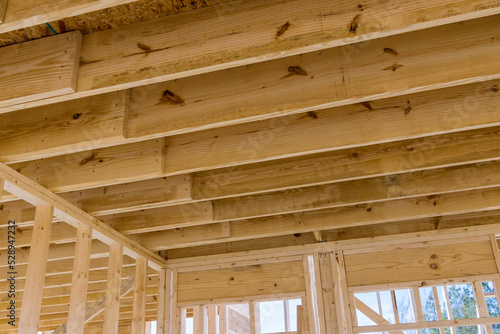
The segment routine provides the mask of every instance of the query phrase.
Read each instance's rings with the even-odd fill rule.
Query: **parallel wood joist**
[[[187,307],[197,332],[214,332],[218,313],[219,330],[229,332],[232,314],[226,303],[248,302],[248,309],[241,319],[252,333],[260,332],[259,300],[302,298],[299,332],[322,334],[368,332],[357,320],[356,309],[375,321],[375,331],[399,332],[429,326],[418,313],[413,324],[392,323],[355,296],[357,292],[403,287],[418,295],[418,284],[431,281],[435,285],[463,281],[474,285],[476,295],[481,296],[481,280],[499,284],[497,236],[500,232],[500,128],[499,5],[498,1],[433,1],[421,2],[264,0],[200,1],[135,0],[47,2],[37,9],[25,1],[0,1],[0,46],[0,94],[0,235],[8,234],[8,220],[16,219],[16,310],[21,316],[18,330],[28,334],[37,330],[86,334],[147,333],[149,321],[158,320],[157,334],[180,333],[186,326]],[[462,323],[490,326],[498,319],[488,319],[484,299],[478,299],[478,319]],[[7,319],[9,283],[0,281],[0,317]],[[0,243],[0,277],[8,276],[8,244]],[[442,261],[439,273],[424,264],[436,253]],[[0,321],[0,334],[18,331]],[[439,318],[436,327],[452,326],[451,320]],[[41,210],[50,218],[40,220]]]
[[[128,239],[121,234],[103,224],[85,212],[72,205],[41,186],[3,164],[0,164],[0,175],[4,181],[4,188],[11,193],[16,195],[28,202],[34,205],[47,205],[52,207],[54,211],[54,215],[74,226],[79,227],[88,227],[92,228],[92,236],[108,244],[113,244],[117,243],[124,246],[124,252],[132,258],[136,258],[142,256],[148,260],[151,267],[158,269],[163,265],[162,259],[148,250]]]

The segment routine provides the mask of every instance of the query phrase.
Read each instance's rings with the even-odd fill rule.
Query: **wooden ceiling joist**
[[[361,8],[349,1],[336,2],[320,1],[313,7],[299,0],[284,2],[273,0],[244,2],[230,8],[229,13],[221,13],[224,4],[190,12],[86,35],[82,47],[82,61],[78,77],[78,90],[75,94],[37,101],[19,106],[2,108],[0,112],[103,93],[136,86],[229,68],[306,52],[320,50],[357,41],[356,36],[365,41],[407,31],[413,31],[495,14],[499,12],[498,7],[482,1],[436,1],[426,2],[424,8],[419,8],[417,15],[410,2],[393,9],[385,3],[374,2]],[[423,16],[432,18],[420,23]],[[356,28],[350,28],[354,19]],[[163,27],[170,27],[168,33]],[[249,24],[255,29],[248,29]]]
[[[17,0],[9,0],[7,5],[7,0],[2,0],[0,3],[5,4],[4,10],[6,15],[4,21],[0,20],[0,33],[3,33],[33,26],[78,15],[136,1],[138,0],[88,0],[80,1],[76,0],[68,1],[62,1],[52,0],[44,2],[43,5],[27,1]]]
[[[4,21],[0,26],[0,45],[37,39],[0,48],[0,165],[0,235],[7,231],[7,220],[16,218],[17,275],[15,309],[21,316],[19,331],[28,334],[38,330],[84,334],[144,333],[147,321],[159,320],[158,334],[181,332],[186,314],[179,306],[193,307],[195,328],[214,331],[217,302],[249,301],[256,316],[259,298],[303,298],[303,330],[324,334],[331,331],[366,332],[356,319],[356,307],[377,323],[376,329],[397,331],[428,326],[420,318],[418,324],[393,324],[354,297],[353,291],[368,291],[388,283],[417,285],[407,267],[402,275],[392,275],[393,267],[421,265],[429,275],[436,274],[424,259],[415,258],[415,247],[457,261],[447,250],[462,254],[464,242],[488,257],[488,264],[466,263],[467,274],[457,265],[439,272],[431,285],[473,274],[478,292],[481,280],[498,280],[500,258],[495,234],[500,234],[500,125],[499,4],[488,0],[392,1],[266,0],[239,1],[169,2],[165,11],[111,19],[101,28],[96,20],[81,31],[66,32],[64,20],[112,16],[150,4],[165,6],[156,0],[48,1],[37,9],[29,1],[9,0]],[[0,316],[6,318],[10,302],[8,282],[0,282]],[[8,247],[0,244],[0,277],[7,274]],[[54,36],[30,34],[52,19]],[[395,264],[379,264],[380,255],[396,256]],[[483,298],[479,322],[489,324]],[[0,334],[19,330],[0,323]],[[376,272],[382,279],[374,283],[365,270]],[[252,316],[248,327],[258,332],[257,317]],[[41,232],[41,208],[49,211]],[[353,258],[366,259],[358,267]],[[437,325],[450,325],[441,318]],[[402,265],[396,259],[408,258]]]
[[[134,242],[71,204],[24,176],[2,163],[0,165],[0,177],[4,179],[4,188],[11,193],[34,205],[51,205],[54,209],[54,215],[76,227],[93,227],[93,236],[109,245],[117,243],[123,245],[125,254],[133,258],[138,256],[142,256],[148,260],[151,267],[158,270],[164,266],[164,260],[157,255]]]

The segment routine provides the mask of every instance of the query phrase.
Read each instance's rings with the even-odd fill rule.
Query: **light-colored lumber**
[[[318,290],[318,294],[321,292],[324,312],[325,334],[331,334],[338,333],[340,327],[342,329],[342,323],[339,325],[337,317],[337,313],[341,300],[336,298],[334,290],[337,283],[333,275],[332,261],[336,261],[334,258],[332,259],[331,253],[319,253],[319,265],[317,269],[320,279],[320,289]]]
[[[442,287],[445,298],[446,308],[448,319],[454,319],[453,312],[451,306],[450,298],[448,290],[449,289],[445,286]],[[451,327],[451,330],[452,334],[456,334],[457,332],[456,327]],[[423,320],[423,316],[421,316],[418,320],[417,318],[417,322]]]
[[[150,333],[153,334],[168,334],[170,330],[169,323],[170,325],[170,281],[171,275],[169,270],[167,273],[167,269],[159,269],[159,279],[157,299],[158,301],[158,309],[156,329],[156,333]]]
[[[191,75],[249,64],[267,59],[276,59],[303,52],[313,51],[364,40],[368,41],[401,32],[428,28],[499,13],[497,7],[483,1],[466,2],[449,0],[445,2],[430,2],[417,11],[409,4],[399,7],[376,3],[360,7],[348,1],[332,4],[326,1],[319,1],[311,12],[309,5],[299,1],[283,3],[276,1],[257,1],[250,4],[240,3],[230,5],[230,11],[221,18],[220,7],[215,6],[189,15],[173,16],[135,25],[94,33],[85,38],[82,54],[82,64],[79,76],[79,96],[107,91],[165,80],[171,80]],[[351,56],[360,54],[363,47],[354,46],[346,50],[345,54]],[[260,28],[256,30],[247,29],[249,22]],[[168,32],[159,28],[165,26],[173,27]],[[207,31],[205,35],[199,37],[198,31]],[[389,11],[392,6],[397,9]]]
[[[106,294],[86,307],[84,313],[85,318],[84,322],[87,323],[100,315],[104,311],[109,307],[112,311],[115,306],[111,303],[106,304]],[[119,298],[124,296],[128,294],[133,288],[135,277],[136,276],[132,276],[122,282],[120,288],[120,294]],[[53,334],[66,333],[70,333],[67,330],[67,322],[54,330]],[[103,326],[106,326],[108,318],[104,314],[104,322]],[[104,327],[107,331],[109,328],[110,332],[108,333],[114,333],[112,327]]]
[[[38,204],[35,219],[35,225],[28,264],[26,286],[28,287],[23,296],[23,311],[21,314],[19,322],[19,331],[26,334],[36,334],[40,315],[41,304],[43,295],[43,290],[49,245],[49,241],[52,227],[52,221],[54,209],[51,205],[45,204]]]
[[[117,242],[125,246],[124,250],[126,254],[134,258],[142,256],[148,259],[149,265],[159,269],[164,264],[164,260],[155,254],[127,238],[66,201],[24,176],[3,164],[0,164],[0,177],[4,178],[7,190],[12,193],[35,205],[48,203],[54,207],[54,215],[77,227],[86,225],[93,228],[93,237],[110,244]]]
[[[54,21],[112,7],[128,3],[132,3],[137,0],[108,0],[100,1],[96,0],[70,1],[63,1],[51,0],[44,3],[43,6],[27,1],[10,0],[8,9],[6,19],[0,27],[0,33],[3,33],[19,29],[26,28]]]
[[[344,255],[342,251],[339,251],[335,253],[336,260],[333,264],[333,271],[334,277],[337,277],[337,281],[339,288],[338,294],[340,295],[340,299],[343,311],[342,313],[345,333],[348,334],[352,334],[354,325],[352,312],[351,301],[348,294],[348,283],[346,275],[346,266],[344,258]]]
[[[207,321],[207,310],[205,306],[197,306],[193,307],[193,333],[196,334],[208,334]]]
[[[224,300],[250,300],[260,296],[277,296],[295,293],[303,293],[304,289],[304,274],[301,260],[292,262],[285,262],[208,270],[204,270],[188,272],[183,272],[178,274],[178,293],[177,302],[187,305],[200,304],[207,303],[208,304],[220,302]]]
[[[255,301],[249,301],[249,314],[250,330],[250,334],[260,334],[260,321],[261,323],[260,316],[260,311],[259,304]]]
[[[106,333],[114,334],[118,334],[118,328],[120,296],[120,286],[122,274],[123,246],[119,244],[110,245],[110,253],[108,261],[107,284],[105,298],[104,321],[104,326],[103,328]]]
[[[71,293],[67,326],[67,332],[77,334],[83,334],[84,332],[85,313],[87,297],[87,288],[89,275],[90,259],[92,236],[92,227],[79,227],[77,230],[77,237],[75,245],[75,254],[77,254],[74,260],[71,288]]]
[[[443,278],[452,278],[473,275],[484,275],[497,273],[494,257],[491,250],[490,241],[485,241],[441,246],[437,246],[413,249],[406,249],[369,254],[345,255],[348,286],[353,286],[395,283],[409,281]]]
[[[319,317],[318,310],[318,302],[316,292],[316,287],[314,283],[314,263],[312,260],[312,255],[305,254],[303,259],[304,271],[305,290],[306,296],[306,302],[304,306],[307,307],[307,315],[309,328],[309,333],[320,333]]]
[[[215,213],[214,220],[211,219],[212,206],[207,202],[203,202],[143,211],[136,213],[124,213],[111,216],[99,216],[104,222],[121,232],[126,234],[192,225],[199,223],[230,219],[248,218],[262,215],[281,214],[289,212],[340,206],[391,199],[397,199],[400,203],[393,206],[389,202],[366,205],[366,209],[372,209],[369,216],[374,224],[380,216],[387,220],[400,214],[408,219],[428,216],[427,211],[437,215],[449,215],[457,211],[462,212],[479,210],[484,211],[499,208],[497,204],[498,188],[464,194],[441,194],[460,190],[488,188],[500,184],[499,162],[489,162],[470,165],[459,166],[393,175],[300,188],[293,191],[276,191],[263,194],[229,198],[214,201]],[[23,213],[24,220],[18,223],[28,227],[32,209],[25,209]],[[136,203],[135,196],[131,196],[130,203],[123,203],[125,211],[134,208]],[[403,197],[412,197],[418,195],[430,195],[427,199],[422,198],[417,201],[409,200],[403,201]],[[166,205],[160,194],[156,200],[158,206]],[[5,209],[19,207],[12,203],[5,203]],[[110,209],[108,203],[104,201],[102,209]],[[352,219],[352,223],[359,223],[360,217]],[[354,214],[351,209],[346,209],[346,214]],[[347,222],[349,217],[345,216],[342,220]],[[391,206],[391,211],[386,210],[386,206]],[[334,210],[339,216],[340,210]],[[95,203],[94,208],[99,209]]]
[[[136,180],[137,169],[141,171],[141,178],[145,179],[162,175],[162,140],[152,140],[126,145],[113,146],[96,150],[89,150],[68,155],[49,158],[40,161],[36,160],[8,166],[45,187],[57,192],[85,188],[89,188],[103,184],[104,179],[107,185]]]
[[[354,333],[370,333],[374,332],[395,331],[403,331],[415,329],[434,328],[450,327],[454,326],[461,327],[477,325],[497,324],[500,320],[500,317],[490,317],[488,318],[481,318],[445,320],[431,321],[426,321],[415,323],[402,323],[394,325],[386,325],[362,326],[354,328]]]
[[[11,113],[0,114],[0,131],[3,137],[0,145],[2,162],[10,162],[45,157],[56,154],[85,151],[100,147],[123,143],[124,139],[124,121],[126,105],[128,96],[126,91],[120,91],[91,97],[84,99],[72,100],[51,105],[49,109],[45,107],[33,108]],[[27,134],[30,138],[30,145],[24,145]]]
[[[219,323],[218,327],[219,331],[219,334],[228,334],[228,325],[227,310],[227,306],[225,305],[219,305],[218,308]]]
[[[433,286],[432,289],[433,296],[436,310],[437,314],[438,320],[443,320],[442,310],[441,307],[440,300],[438,295],[437,288],[436,286]],[[439,330],[441,334],[445,334],[445,329],[443,328],[439,328]]]
[[[209,334],[212,333],[217,333],[217,306],[215,305],[209,305],[206,307],[207,311],[207,331]]]
[[[82,39],[82,34],[78,31],[68,33],[0,48],[0,108],[24,102],[47,98],[64,94],[74,93],[76,89]],[[27,87],[26,82],[31,83]]]
[[[412,304],[413,312],[415,321],[418,322],[423,321],[424,319],[422,305],[419,289],[419,288],[414,287],[409,291]],[[453,317],[449,317],[450,320]],[[448,311],[451,312],[451,309]]]
[[[0,24],[4,23],[4,20],[7,9],[7,7],[9,0],[0,0]]]
[[[373,310],[367,305],[357,298],[355,298],[356,309],[357,309],[365,315],[371,320],[380,325],[384,324],[388,325],[391,323]],[[402,334],[402,332],[400,331],[394,331],[397,333]]]
[[[473,284],[473,290],[477,305],[478,317],[484,318],[488,318],[490,316],[487,304],[485,299],[483,290],[482,283],[476,280]],[[493,334],[493,329],[490,323],[483,326],[485,326],[486,332],[488,334]]]
[[[136,261],[136,271],[135,275],[134,296],[133,310],[132,327],[132,334],[145,334],[145,321],[146,311],[145,306],[147,279],[147,260],[144,258],[137,258]]]
[[[183,319],[185,319],[185,311],[184,309],[184,317],[183,312],[178,305],[178,273],[177,269],[172,269],[172,298],[171,305],[172,311],[171,333],[179,333],[179,331],[183,334]]]

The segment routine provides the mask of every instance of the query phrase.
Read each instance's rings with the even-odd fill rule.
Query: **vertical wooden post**
[[[336,284],[334,286],[335,299],[338,301],[337,314],[338,322],[340,327],[340,323],[344,324],[344,329],[346,334],[353,334],[353,324],[352,320],[350,302],[348,294],[348,287],[346,279],[344,259],[342,250],[337,252],[332,254],[332,266],[333,276]]]
[[[322,280],[320,267],[319,260],[319,254],[315,253],[313,256],[312,260],[313,286],[313,290],[315,298],[316,305],[315,306],[317,313],[316,318],[317,316],[318,325],[317,332],[322,334],[326,334],[325,316],[325,312],[322,289]]]
[[[167,288],[167,269],[159,269],[159,278],[157,298],[158,305],[157,308],[157,327],[156,334],[164,334],[168,332],[165,329],[166,320],[167,314],[167,307],[166,303],[168,286]]]
[[[481,282],[477,281],[473,282],[474,293],[476,298],[476,302],[478,314],[479,317],[483,318],[487,318],[489,317],[489,313],[484,295],[482,286]],[[486,333],[489,334],[493,334],[492,324],[487,324],[489,325],[484,325],[486,329]]]
[[[69,312],[67,324],[67,333],[83,334],[84,330],[87,293],[88,280],[90,261],[92,238],[92,227],[84,226],[77,229],[72,278]]]
[[[4,179],[0,178],[0,201],[2,196],[3,195]]]
[[[26,274],[25,287],[22,302],[22,311],[20,316],[19,333],[28,334],[36,334],[40,315],[47,261],[52,224],[53,216],[53,207],[49,205],[41,205],[36,207],[36,211],[31,244]]]
[[[211,334],[216,334],[217,330],[217,321],[216,306],[214,305],[211,305],[207,306],[208,329],[208,333]]]
[[[443,289],[444,294],[445,298],[446,305],[448,318],[449,320],[453,320],[454,318],[453,313],[451,308],[451,304],[448,290],[446,286],[444,286]],[[452,334],[456,334],[456,327],[451,327],[451,330]],[[416,287],[415,289],[417,289]]]
[[[228,334],[228,326],[227,311],[227,307],[226,305],[222,305],[218,307],[219,317],[219,334]]]
[[[145,258],[138,257],[136,261],[135,277],[134,294],[133,304],[132,327],[132,334],[145,334],[145,323],[146,301],[147,274],[148,262]]]
[[[8,0],[0,0],[0,24],[4,22],[5,15],[7,10]]]
[[[301,305],[297,305],[297,334],[303,334],[304,330],[304,321],[303,306]]]
[[[333,276],[331,253],[323,253],[319,255],[319,271],[321,282],[321,288],[319,292],[322,296],[326,326],[325,327],[325,333],[330,334],[339,333],[339,329],[337,315],[337,303],[335,298],[334,289],[334,285],[335,285]]]
[[[172,329],[170,334],[179,334],[183,331],[181,322],[183,318],[182,315],[182,310],[177,305],[177,269],[172,269],[172,295],[171,300],[172,318],[171,327]]]
[[[315,287],[313,286],[314,282],[314,274],[312,270],[310,261],[309,259],[310,255],[304,255],[303,258],[304,273],[306,288],[306,300],[307,306],[308,320],[309,330],[310,334],[319,334],[319,325],[316,304]]]
[[[160,282],[158,286],[158,318],[156,324],[156,334],[170,334],[171,329],[172,309],[171,305],[172,299],[172,269],[161,269],[160,272]]]
[[[250,334],[259,334],[260,332],[260,311],[258,303],[254,301],[250,301],[249,304],[249,310],[250,330]]]
[[[110,253],[108,262],[107,285],[105,299],[104,322],[103,329],[103,333],[110,334],[118,334],[119,311],[120,295],[121,278],[123,255],[123,246],[119,244],[110,245]]]
[[[207,307],[199,305],[201,306],[195,306],[193,309],[193,326],[194,334],[206,334],[207,332],[207,320],[206,322],[207,315],[206,308]]]
[[[443,320],[442,311],[438,294],[436,286],[434,286],[432,287],[434,299],[435,303],[438,320]],[[440,326],[439,330],[441,334],[445,334],[445,328],[441,327]]]

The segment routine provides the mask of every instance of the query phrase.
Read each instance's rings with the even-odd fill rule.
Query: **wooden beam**
[[[28,334],[36,334],[37,332],[43,294],[43,290],[49,245],[49,240],[51,232],[53,213],[54,209],[51,205],[38,204],[35,220],[35,227],[32,239],[30,254],[28,263],[26,284],[27,288],[23,296],[23,311],[21,314],[19,325],[19,331]]]
[[[135,261],[137,261],[136,268],[134,292],[133,319],[132,320],[132,334],[145,334],[145,306],[147,279],[147,260],[144,258],[139,258]]]
[[[46,107],[38,107],[0,115],[0,130],[3,135],[0,145],[2,161],[7,162],[19,161],[45,157],[63,152],[78,152],[108,146],[112,144],[119,144],[124,142],[124,122],[128,91],[119,91],[92,97],[52,104],[49,111]],[[30,137],[30,145],[22,145],[28,132]],[[13,131],[14,126],[18,131]]]
[[[78,31],[68,33],[0,48],[0,89],[0,108],[24,102],[37,100],[76,92],[77,75],[82,41],[82,34]],[[31,82],[28,90],[25,82]]]
[[[260,309],[258,303],[255,301],[249,301],[249,314],[250,330],[250,334],[260,334]]]
[[[107,307],[104,310],[104,325],[103,329],[105,333],[118,334],[119,309],[120,297],[120,286],[122,274],[123,248],[122,244],[110,245],[110,251],[107,278],[107,286],[104,305]]]
[[[182,306],[224,303],[230,302],[256,300],[273,296],[277,298],[292,295],[302,294],[305,290],[303,265],[301,261],[285,261],[287,262],[266,263],[258,265],[243,265],[227,268],[223,267],[219,269],[204,269],[188,272],[179,272],[178,277],[178,295],[175,303]]]
[[[0,0],[0,24],[3,23],[4,23],[5,15],[7,10],[8,0]]]
[[[347,282],[350,287],[369,285],[422,281],[443,278],[455,278],[474,275],[485,275],[497,273],[494,258],[489,240],[453,244],[432,246],[373,253],[346,255],[345,259],[347,271]],[[460,258],[460,264],[455,260]],[[388,259],[383,262],[379,259]]]
[[[375,322],[376,324],[381,325],[385,324],[390,326],[390,322],[373,310],[367,305],[357,298],[355,298],[356,309],[363,313],[365,315],[371,320]],[[398,331],[394,331],[401,334],[404,332]]]
[[[138,0],[107,0],[101,1],[95,0],[73,1],[66,1],[62,2],[55,0],[48,1],[42,6],[37,6],[33,3],[28,1],[21,1],[11,0],[8,9],[6,19],[0,27],[0,33],[3,33],[16,30],[35,26],[41,24],[79,15],[112,7],[124,4],[136,2]]]
[[[10,167],[21,172],[25,176],[48,188],[58,192],[86,188],[103,185],[102,180],[107,180],[106,184],[110,185],[118,183],[137,180],[137,169],[141,170],[139,180],[162,176],[162,156],[163,144],[162,140],[150,140],[142,142],[87,151],[44,159],[43,161],[32,161],[10,165]]]
[[[77,229],[77,236],[75,248],[75,254],[77,254],[74,260],[73,273],[71,289],[71,294],[68,319],[67,324],[67,331],[70,333],[83,334],[84,330],[86,304],[87,300],[87,290],[90,261],[90,253],[92,238],[92,227],[81,227]]]
[[[42,203],[46,203],[53,206],[55,215],[76,227],[85,226],[93,227],[93,237],[94,237],[108,244],[117,243],[124,245],[125,253],[133,258],[142,257],[148,259],[149,265],[157,269],[161,268],[165,262],[162,258],[134,242],[71,204],[17,172],[13,170],[4,164],[0,164],[0,177],[4,178],[7,190],[12,193],[35,205]]]
[[[486,318],[457,319],[451,320],[425,321],[415,323],[405,323],[386,325],[382,325],[358,326],[354,328],[354,333],[370,333],[374,332],[397,331],[404,331],[417,329],[432,328],[453,327],[451,326],[461,327],[479,325],[497,324],[500,320],[500,317],[490,317]]]
[[[346,0],[334,5],[325,0],[317,2],[312,11],[307,4],[299,0],[285,3],[275,0],[233,4],[222,4],[197,11],[191,15],[172,16],[138,24],[133,27],[124,27],[99,32],[86,36],[82,56],[82,64],[78,81],[79,96],[101,93],[128,87],[157,82],[161,80],[172,80],[191,75],[246,65],[267,59],[281,58],[299,53],[315,51],[360,41],[370,41],[374,39],[407,31],[413,31],[495,14],[499,9],[484,0],[478,0],[465,3],[461,1],[430,2],[417,11],[409,3],[395,8],[385,3],[359,7]],[[347,54],[359,54],[363,48],[354,46]],[[257,32],[247,28],[249,23],[261,27]],[[195,31],[207,31],[202,39]],[[162,26],[174,27],[168,31],[160,30]],[[432,19],[421,22],[420,16]],[[144,50],[136,45],[147,45]],[[185,25],[186,21],[190,23],[188,29]]]

